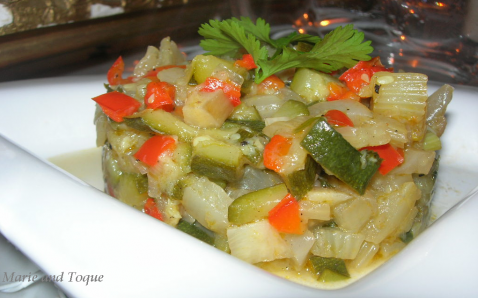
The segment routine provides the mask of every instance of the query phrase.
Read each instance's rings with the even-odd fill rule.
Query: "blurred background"
[[[294,30],[322,36],[336,27],[354,22],[356,28],[362,30],[375,48],[374,55],[380,55],[383,63],[398,70],[422,72],[428,74],[431,80],[467,85],[478,86],[478,0],[443,0],[439,1],[421,0],[261,0],[43,0],[0,0],[0,82],[35,78],[70,75],[105,74],[109,67],[120,54],[124,57],[127,64],[142,57],[147,45],[158,45],[163,36],[171,36],[189,55],[201,51],[197,46],[199,38],[197,31],[199,25],[211,19],[223,19],[236,16],[262,17],[272,25],[274,36],[281,36]]]

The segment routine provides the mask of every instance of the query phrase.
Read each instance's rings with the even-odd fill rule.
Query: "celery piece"
[[[182,231],[206,243],[212,245],[214,245],[215,241],[214,237],[205,231],[204,232],[205,228],[197,227],[196,222],[194,223],[190,223],[186,221],[181,219],[176,227],[177,229]]]
[[[400,73],[378,72],[373,75],[371,82],[375,90],[373,93],[371,106],[374,113],[390,117],[411,126],[411,136],[413,141],[419,141],[424,137],[426,126],[426,114],[428,94],[427,91],[427,83],[428,79],[426,75],[415,73]]]
[[[349,143],[330,125],[329,125],[324,117],[319,117],[302,141],[301,144],[321,166],[333,173],[335,176],[353,188],[360,194],[364,194],[366,188],[370,180],[379,168],[381,161],[380,157],[375,152],[366,150],[362,151],[358,151]]]
[[[312,256],[309,260],[315,273],[317,274],[319,279],[326,282],[331,281],[342,280],[336,275],[340,275],[343,277],[342,279],[350,278],[350,275],[346,267],[344,260],[336,258],[329,258],[316,256]],[[325,271],[330,271],[336,274],[331,274]]]
[[[440,139],[435,133],[429,130],[428,130],[425,135],[423,142],[423,149],[429,151],[433,151],[440,150],[442,147]]]

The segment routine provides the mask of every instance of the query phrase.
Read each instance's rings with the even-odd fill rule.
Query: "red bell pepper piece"
[[[223,90],[224,93],[228,98],[234,106],[238,106],[241,102],[240,97],[241,99],[241,86],[230,81],[224,81],[214,77],[208,77],[203,84],[201,91],[206,92],[213,92],[217,90]]]
[[[274,135],[271,139],[269,143],[265,147],[263,153],[263,162],[265,167],[274,171],[279,172],[283,164],[282,157],[287,155],[291,146],[290,140],[280,135]]]
[[[335,83],[331,82],[327,86],[330,92],[328,98],[327,96],[327,101],[341,100],[345,99],[349,99],[359,101],[360,97],[356,94],[348,89],[347,87],[343,87]]]
[[[382,64],[379,57],[376,57],[369,61],[360,61],[353,67],[349,69],[345,72],[339,77],[340,80],[345,81],[348,88],[358,94],[363,87],[368,85],[374,73],[378,72],[383,71],[393,72],[393,68],[385,68]]]
[[[161,157],[174,151],[176,147],[176,143],[175,139],[170,136],[160,135],[156,135],[147,140],[141,147],[134,155],[135,158],[151,166],[155,166],[158,162]]]
[[[258,93],[261,94],[271,94],[276,92],[280,89],[284,88],[285,84],[279,77],[275,75],[271,75],[265,79],[259,84],[258,89]]]
[[[359,149],[362,150],[368,150],[375,151],[383,160],[378,170],[383,175],[385,175],[396,167],[403,163],[404,159],[403,152],[394,148],[394,147],[389,144],[377,146],[370,146]]]
[[[299,205],[297,201],[291,194],[287,194],[273,209],[269,211],[269,215],[268,219],[270,224],[280,233],[303,234],[304,228],[301,222],[300,211]]]
[[[145,213],[159,220],[163,221],[163,216],[153,198],[148,198],[145,203],[144,208],[143,206],[144,213]]]
[[[166,82],[149,82],[146,88],[146,94],[144,100],[146,107],[150,109],[162,109],[169,112],[173,111],[175,106],[174,104],[175,92],[175,86],[170,84]]]
[[[114,86],[116,85],[130,83],[132,82],[132,78],[128,77],[127,79],[123,79],[122,77],[124,70],[124,62],[121,56],[114,62],[114,63],[111,67],[107,73],[107,79],[109,83],[109,84]]]
[[[346,114],[339,110],[329,110],[324,115],[327,120],[328,123],[332,125],[343,126],[347,126],[354,127],[354,125],[352,121]]]
[[[257,68],[257,67],[251,54],[244,54],[240,60],[236,60],[235,65],[236,66],[244,68],[248,70],[254,69]]]
[[[132,115],[138,110],[141,105],[137,100],[123,93],[113,91],[93,98],[94,101],[98,103],[106,115],[112,119],[117,122],[123,122],[123,117]]]

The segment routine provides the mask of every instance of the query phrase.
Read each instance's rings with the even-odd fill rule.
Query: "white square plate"
[[[90,98],[103,93],[104,76],[83,76],[21,81],[0,84],[0,232],[48,274],[64,278],[56,284],[73,297],[359,297],[477,297],[476,266],[478,262],[478,194],[478,92],[477,88],[457,87],[447,113],[449,125],[442,139],[441,163],[433,213],[440,219],[390,261],[359,281],[343,289],[331,291],[313,289],[284,280],[234,258],[135,210],[106,195],[46,161],[51,157],[94,147],[96,133],[93,123],[94,103]],[[86,283],[86,275],[103,276],[101,281]],[[437,86],[432,84],[430,89],[435,90]]]

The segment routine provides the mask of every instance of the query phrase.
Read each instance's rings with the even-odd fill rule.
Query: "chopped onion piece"
[[[404,151],[404,156],[405,160],[403,164],[397,167],[390,172],[392,174],[428,174],[433,163],[435,159],[436,153],[435,151],[428,151],[410,148],[405,150]]]
[[[328,203],[332,205],[348,200],[352,198],[352,196],[343,192],[338,191],[334,189],[320,188],[315,188],[313,189],[307,193],[306,198],[311,201],[321,203]]]
[[[232,227],[228,228],[227,233],[231,254],[249,263],[254,264],[260,262],[266,262],[278,259],[287,258],[291,256],[290,246],[288,244],[281,236],[277,230],[269,224],[268,220],[263,220],[258,222],[247,224],[237,227]]]
[[[296,266],[300,268],[304,265],[307,259],[308,254],[315,241],[315,237],[311,231],[308,230],[301,235],[287,234],[284,236],[284,240],[290,245],[291,249],[291,254],[292,254],[291,258]]]
[[[337,228],[319,228],[315,235],[317,239],[311,250],[311,252],[315,255],[323,257],[330,257],[344,259],[353,259],[357,256],[365,237],[365,235],[345,232]]]
[[[210,181],[204,177],[199,178],[195,178],[184,190],[182,203],[186,211],[205,227],[213,231],[221,234],[225,234],[228,223],[228,207],[232,202],[232,200],[220,186]]]

